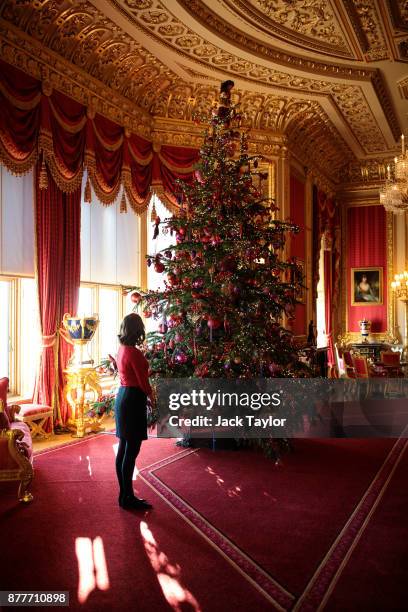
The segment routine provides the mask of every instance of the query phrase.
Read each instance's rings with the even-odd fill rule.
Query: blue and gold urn
[[[92,340],[99,323],[99,318],[97,314],[83,316],[73,315],[66,313],[63,318],[63,325],[68,335],[67,340],[74,345],[74,352],[68,364],[69,367],[88,367],[93,365],[93,361],[88,352],[88,343]]]

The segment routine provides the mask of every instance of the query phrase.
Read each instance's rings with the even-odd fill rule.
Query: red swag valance
[[[122,185],[128,201],[134,211],[141,214],[146,208],[153,188],[173,210],[176,205],[176,178],[191,180],[193,175],[193,167],[198,158],[198,150],[167,145],[159,146],[135,134],[129,134],[124,128],[54,89],[50,94],[41,82],[0,60],[0,100],[2,111],[0,115],[0,159],[12,173],[21,174],[28,172],[38,159],[41,163],[40,186],[45,187],[47,183],[46,165],[55,182],[63,193],[72,193],[81,185],[84,168],[88,170],[88,178],[97,196],[104,205],[111,205],[116,199]],[[86,190],[89,198],[89,185]]]

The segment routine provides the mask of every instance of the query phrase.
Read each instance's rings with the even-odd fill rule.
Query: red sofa
[[[19,482],[18,496],[19,501],[26,503],[32,501],[33,497],[29,490],[30,485],[33,477],[33,459],[32,440],[29,426],[25,423],[14,419],[19,410],[19,406],[7,406],[7,400],[8,378],[2,378],[0,381],[0,486],[2,481],[13,481],[15,480]]]

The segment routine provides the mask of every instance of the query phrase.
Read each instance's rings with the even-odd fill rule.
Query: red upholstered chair
[[[344,351],[343,352],[343,360],[345,369],[345,373],[347,378],[356,378],[355,370],[354,365],[353,359],[351,351],[346,350]]]
[[[28,491],[33,477],[33,469],[32,464],[33,460],[32,445],[32,441],[30,429],[26,423],[15,421],[15,414],[19,411],[19,406],[7,406],[8,377],[0,379],[0,481],[19,481],[18,497],[19,501],[27,503],[32,500],[32,494]]]
[[[380,366],[386,371],[386,375],[392,377],[402,377],[403,373],[402,368],[400,364],[401,358],[400,352],[388,351],[381,351],[380,356]]]
[[[356,378],[370,378],[370,373],[367,358],[364,356],[356,354],[353,354],[352,357],[355,375]]]

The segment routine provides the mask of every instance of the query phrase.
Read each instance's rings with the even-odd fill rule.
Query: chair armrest
[[[10,422],[14,422],[16,421],[15,416],[17,414],[20,412],[20,405],[14,404],[9,406],[8,405],[8,410],[10,421]]]

